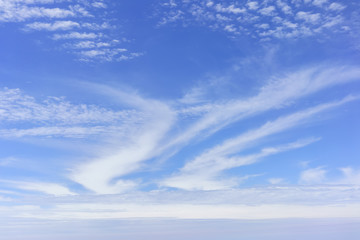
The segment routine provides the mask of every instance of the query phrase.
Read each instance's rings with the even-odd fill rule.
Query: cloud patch
[[[24,1],[2,0],[0,3],[0,22],[7,23],[16,23],[27,35],[37,31],[49,32],[47,37],[56,41],[61,46],[56,49],[65,50],[71,53],[79,60],[89,62],[94,62],[98,61],[103,62],[121,61],[128,60],[141,56],[138,52],[119,53],[117,49],[125,48],[119,46],[124,45],[123,36],[119,36],[116,32],[117,27],[111,23],[113,21],[107,10],[107,5],[105,1],[83,1],[79,0],[73,1]],[[83,39],[92,39],[105,44],[99,47],[97,43],[90,47],[92,52],[101,52],[101,54],[87,54],[69,46],[78,44]]]
[[[313,168],[305,170],[302,173],[301,171],[299,182],[301,184],[320,184],[324,182],[325,183],[327,170],[323,167],[316,167],[318,168]]]
[[[313,7],[309,10],[309,2],[284,0],[271,0],[267,1],[236,1],[230,4],[220,1],[206,1],[202,2],[196,1],[173,1],[173,4],[162,5],[162,13],[160,25],[171,24],[178,22],[185,26],[199,24],[214,30],[224,31],[233,36],[240,36],[244,35],[261,40],[288,38],[300,38],[325,34],[325,30],[330,27],[333,31],[340,31],[345,23],[348,24],[348,17],[342,11],[348,6],[336,2],[320,0],[315,0],[311,2]],[[337,17],[339,20],[330,25],[328,22]],[[256,26],[261,26],[265,24],[269,26],[266,28],[260,28],[256,29]],[[179,13],[176,18],[174,12]]]
[[[77,22],[69,21],[57,21],[53,23],[40,22],[36,22],[25,25],[26,29],[37,30],[55,31],[60,30],[69,30],[71,29],[80,27],[80,26]]]

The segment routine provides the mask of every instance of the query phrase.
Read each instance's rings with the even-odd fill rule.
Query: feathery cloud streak
[[[118,99],[145,111],[150,117],[143,126],[140,133],[126,142],[130,143],[116,154],[102,157],[87,164],[79,166],[72,175],[72,179],[92,190],[101,193],[112,193],[124,191],[136,186],[140,182],[132,182],[128,180],[124,182],[117,179],[115,183],[110,180],[130,173],[141,168],[141,163],[156,157],[160,157],[169,151],[174,154],[191,140],[198,138],[204,139],[204,130],[208,131],[205,136],[210,137],[212,133],[218,131],[230,123],[241,120],[245,117],[264,112],[273,108],[286,107],[285,103],[334,85],[356,80],[359,72],[357,68],[335,68],[326,70],[314,69],[308,69],[280,79],[274,80],[263,88],[258,95],[247,100],[237,100],[221,105],[215,105],[214,110],[197,119],[185,132],[177,136],[168,132],[179,120],[172,109],[164,103],[143,99],[138,96],[131,96],[127,93],[109,89],[105,87],[99,90],[107,93]],[[303,121],[320,112],[357,99],[358,98],[349,96],[340,101],[317,106],[285,117],[281,117],[273,122],[269,122],[258,129],[225,142],[223,146],[218,147],[206,154],[200,155],[196,161],[213,163],[216,167],[216,157],[223,159],[225,155],[233,153],[232,147],[238,151],[239,145],[246,145],[265,137],[299,125]],[[307,145],[316,139],[305,142],[300,142],[281,147],[274,151],[265,151],[256,155],[247,157],[255,163],[255,159],[286,150]],[[202,169],[212,169],[207,167],[205,168],[200,167],[193,171],[194,175],[200,175]],[[229,164],[228,169],[239,165],[234,158],[229,161],[235,161],[234,165]],[[218,172],[225,169],[219,167]],[[275,95],[278,97],[268,98]],[[174,185],[161,183],[163,185]],[[214,163],[208,160],[213,159]],[[273,102],[268,100],[273,98]]]
[[[321,112],[354,100],[360,98],[349,96],[342,100],[331,103],[321,105],[283,117],[278,118],[274,121],[268,122],[259,128],[243,134],[235,138],[227,140],[224,143],[206,151],[188,163],[180,170],[180,174],[164,181],[164,185],[180,188],[189,189],[212,190],[232,187],[233,182],[228,182],[232,185],[228,186],[220,182],[213,181],[213,178],[217,177],[221,171],[232,168],[254,163],[260,158],[283,151],[304,146],[315,140],[293,143],[283,147],[263,149],[260,153],[254,155],[242,157],[230,156],[237,154],[256,141],[273,134],[278,133],[299,125],[305,120]]]
[[[15,181],[12,181],[0,180],[0,183],[2,183],[6,185],[11,186],[14,188],[29,191],[41,192],[47,194],[55,196],[59,196],[76,195],[76,194],[72,192],[67,188],[66,187],[59,184],[54,183],[36,182]]]
[[[179,144],[185,144],[198,136],[210,135],[220,130],[231,123],[259,114],[263,113],[272,109],[277,109],[285,107],[297,100],[314,93],[335,85],[357,80],[360,73],[359,69],[350,67],[340,67],[328,68],[318,67],[303,70],[280,77],[271,79],[266,85],[262,87],[257,95],[246,99],[236,99],[220,104],[214,104],[205,108],[208,109],[202,117],[171,141],[166,147]]]
[[[236,187],[240,182],[259,175],[246,175],[240,178],[222,177],[224,171],[242,166],[256,163],[261,159],[271,155],[304,147],[320,139],[312,136],[302,136],[299,141],[290,140],[285,144],[265,147],[257,153],[243,155],[243,151],[268,137],[299,126],[321,112],[334,108],[359,98],[350,95],[341,100],[321,104],[285,115],[281,115],[275,120],[268,120],[257,128],[222,140],[193,158],[178,169],[173,169],[161,179],[145,179],[129,176],[133,173],[147,168],[147,162],[158,159],[172,160],[185,146],[212,138],[213,134],[235,122],[273,110],[290,108],[291,104],[305,97],[330,87],[359,80],[360,70],[355,67],[316,67],[306,69],[280,77],[270,79],[259,91],[257,95],[244,99],[234,99],[221,102],[213,102],[206,112],[188,118],[183,124],[183,118],[189,115],[182,110],[190,106],[180,101],[169,103],[142,97],[135,93],[122,91],[99,84],[85,84],[97,92],[110,97],[118,104],[131,110],[115,111],[91,105],[74,105],[60,98],[50,98],[41,102],[14,89],[4,89],[1,93],[1,110],[3,120],[9,123],[0,131],[1,137],[21,138],[25,136],[39,137],[44,136],[72,138],[77,137],[83,138],[90,135],[102,139],[110,145],[103,145],[104,150],[71,167],[69,179],[98,194],[115,194],[144,188],[144,181],[150,181],[163,186],[192,190],[210,190]],[[32,122],[33,127],[26,129],[10,127],[13,121]]]

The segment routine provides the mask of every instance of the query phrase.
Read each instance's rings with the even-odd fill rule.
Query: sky
[[[360,233],[360,64],[360,3],[356,0],[156,0],[0,0],[0,157],[0,239],[8,240],[83,239],[165,239],[244,239],[248,240],[275,239],[357,239]]]

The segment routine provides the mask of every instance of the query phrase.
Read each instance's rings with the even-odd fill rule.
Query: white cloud
[[[269,24],[264,24],[266,23],[258,25],[256,26],[263,29],[268,29],[270,27]]]
[[[274,186],[270,185],[264,186],[245,187],[227,190],[205,191],[185,191],[181,190],[173,191],[156,190],[152,191],[134,191],[127,193],[123,193],[119,195],[80,195],[76,198],[68,198],[64,197],[52,200],[58,203],[60,199],[65,202],[70,200],[73,203],[91,203],[118,204],[121,196],[122,203],[126,204],[159,203],[160,200],[164,204],[182,204],[186,203],[193,204],[199,204],[198,200],[202,198],[202,203],[212,205],[216,204],[247,205],[258,205],[267,204],[271,205],[286,204],[296,204],[301,205],[306,204],[310,204],[314,206],[321,205],[333,205],[338,203],[342,199],[344,204],[358,202],[360,198],[360,189],[358,185],[321,185],[290,185]],[[13,194],[13,192],[7,191],[0,191],[4,194]],[[42,204],[39,197],[39,202],[36,204]]]
[[[230,21],[230,18],[229,18],[225,16],[220,14],[216,14],[216,19],[220,21],[226,22]]]
[[[54,3],[55,0],[3,0],[3,3],[12,3],[10,2],[14,3],[27,4],[45,4]]]
[[[77,60],[86,61],[99,61],[120,61],[127,60],[137,57],[133,54],[119,54],[115,57],[111,52],[119,52],[121,42],[114,38],[114,30],[116,26],[110,24],[109,12],[104,9],[107,7],[104,1],[75,1],[61,0],[57,1],[37,0],[22,1],[18,0],[0,0],[0,22],[16,22],[22,29],[27,30],[25,33],[30,30],[63,31],[63,33],[57,33],[52,35],[52,40],[61,40],[66,43],[59,46],[55,49],[64,50],[77,56]],[[76,50],[74,39],[96,39],[98,43],[92,46],[93,49],[89,52],[84,52],[80,53]],[[108,48],[105,54],[103,49],[98,49],[105,47],[105,42],[112,42],[106,46]],[[90,29],[92,32],[85,32]]]
[[[296,29],[298,26],[298,24],[297,23],[293,23],[288,21],[283,21],[282,24],[287,27],[292,29]]]
[[[250,10],[257,10],[259,8],[258,3],[259,2],[252,1],[250,2],[249,2],[246,4]]]
[[[224,178],[220,176],[221,172],[227,169],[253,164],[265,157],[294,149],[303,147],[319,140],[320,139],[307,139],[284,145],[275,147],[262,149],[261,152],[255,154],[244,156],[230,156],[236,154],[247,148],[244,145],[232,150],[226,145],[232,145],[237,141],[242,138],[245,144],[251,144],[251,140],[244,134],[234,139],[230,139],[221,145],[215,147],[206,151],[202,154],[186,164],[184,167],[180,169],[180,173],[177,173],[170,177],[160,182],[160,185],[188,190],[212,190],[227,189],[235,187],[242,181],[246,180],[250,177],[258,176],[260,175],[247,176],[240,178]],[[223,151],[219,151],[219,148],[223,148]]]
[[[94,17],[85,7],[80,5],[81,4],[77,4],[75,5],[70,5],[69,8],[80,15],[86,17]]]
[[[299,182],[301,184],[319,184],[324,183],[325,179],[326,181],[326,176],[327,170],[324,169],[324,167],[318,167],[316,168],[308,169],[301,172]]]
[[[360,185],[360,170],[357,170],[351,167],[344,167],[346,168],[341,168],[340,171],[342,172],[343,176],[343,177],[332,183],[335,184],[349,184]]]
[[[320,18],[320,14],[318,13],[312,13],[300,11],[296,15],[297,18],[313,24],[317,24],[319,22]]]
[[[345,9],[346,7],[343,5],[339,3],[333,2],[335,3],[331,3],[329,7],[330,10],[337,11],[341,11]]]
[[[101,24],[95,23],[82,23],[81,26],[85,28],[86,28],[93,30],[100,30],[114,28],[116,27],[110,25],[109,23],[105,22]]]
[[[300,161],[299,164],[300,167],[303,168],[308,168],[310,163],[310,161]]]
[[[79,49],[96,48],[101,48],[106,47],[106,48],[110,47],[114,45],[114,42],[103,42],[85,41],[81,41],[73,44],[70,44],[69,47]],[[123,52],[125,52],[124,50]]]
[[[118,61],[129,60],[137,57],[142,56],[142,53],[129,53],[127,49],[121,48],[111,48],[107,46],[111,44],[109,43],[99,42],[95,44],[93,44],[97,47],[95,49],[85,50],[78,52],[81,61],[91,61],[95,60],[99,61]],[[83,41],[80,45],[76,44],[72,46],[78,48],[88,48],[91,46],[86,46]]]
[[[17,161],[17,158],[11,157],[7,157],[5,158],[0,158],[0,167],[5,166],[11,165],[12,164]]]
[[[11,89],[5,88],[0,91],[0,119],[4,122],[26,121],[31,122],[51,122],[59,124],[75,124],[108,123],[113,123],[126,120],[137,114],[136,111],[120,111],[116,112],[93,105],[87,105],[83,104],[77,105],[72,104],[64,99],[63,98],[49,97],[42,101],[39,101],[32,97],[23,93],[18,89]]]
[[[225,25],[225,30],[231,32],[235,32],[238,30],[233,26],[235,25],[227,25],[226,27]]]
[[[127,55],[121,54],[120,56],[114,57],[115,60],[120,62],[121,61],[125,61],[133,59],[144,55],[144,53],[140,52],[133,52]]]
[[[314,184],[347,185],[360,185],[360,171],[351,167],[347,167],[341,168],[339,169],[342,174],[342,176],[334,179],[330,179],[326,176],[328,172],[324,167],[319,167],[315,168],[307,169],[301,172],[299,183],[302,184]]]
[[[275,7],[273,6],[270,6],[263,8],[259,10],[258,10],[260,14],[268,16],[270,16],[274,15]]]
[[[109,135],[113,134],[114,132],[118,132],[118,134],[125,131],[124,127],[102,126],[93,126],[89,127],[75,126],[70,126],[62,127],[56,126],[54,127],[39,127],[24,129],[0,129],[0,137],[5,138],[21,138],[30,136],[37,136],[58,137],[79,138],[83,138],[87,136],[95,135],[97,136],[106,134]]]
[[[96,57],[100,55],[105,55],[106,53],[106,51],[102,50],[86,50],[88,51],[83,51],[80,53],[82,56],[91,58]]]
[[[164,204],[160,205],[152,204],[118,204],[114,205],[88,204],[59,204],[56,207],[46,211],[40,211],[36,209],[23,210],[23,214],[19,215],[27,218],[36,219],[71,220],[72,219],[84,220],[95,219],[113,219],[158,218],[195,219],[275,219],[298,218],[352,218],[359,217],[360,207],[358,204],[350,204],[339,206],[330,205],[320,206],[311,206],[290,204],[288,205],[263,205],[259,206],[239,205],[214,205],[198,204],[194,205],[190,204]],[[15,212],[19,212],[15,209],[11,209]]]
[[[5,197],[0,195],[0,202],[9,202],[13,201],[13,199]]]
[[[84,40],[76,42],[76,41],[71,43],[67,43],[62,46],[76,50],[76,54],[79,56],[79,60],[84,62],[99,61],[106,61],[104,62],[129,60],[144,55],[140,53],[129,52],[128,49],[115,47],[121,42],[119,40],[105,41],[100,40],[102,39],[97,39],[86,38],[87,35],[83,36],[79,36],[78,40]],[[61,36],[64,37],[69,37],[67,36]],[[92,39],[88,41],[87,39]]]
[[[21,201],[12,206],[0,207],[0,215],[8,217],[35,219],[73,220],[106,219],[162,218],[193,219],[263,219],[310,218],[360,217],[360,211],[355,211],[360,207],[357,203],[360,198],[359,186],[276,186],[238,189],[239,190],[189,192],[185,191],[170,191],[138,192],[130,194],[94,196],[89,195],[72,197],[62,197],[42,199],[27,199],[23,205]],[[48,207],[44,209],[38,206],[46,203]]]
[[[76,194],[72,192],[67,188],[59,184],[52,183],[38,182],[32,182],[18,181],[0,180],[1,183],[4,183],[13,187],[24,190],[40,192],[51,195],[58,196],[76,195]]]
[[[358,99],[350,96],[339,101],[320,105],[287,116],[281,117],[272,122],[268,122],[259,128],[247,132],[235,138],[227,140],[221,144],[205,151],[201,154],[190,161],[178,173],[171,177],[162,181],[160,185],[192,190],[196,189],[209,190],[233,187],[237,183],[233,180],[216,180],[221,172],[226,169],[232,168],[254,163],[258,159],[278,152],[285,151],[289,149],[301,147],[315,141],[313,140],[291,144],[287,146],[283,146],[275,148],[265,149],[257,154],[241,157],[230,157],[230,155],[237,154],[258,140],[276,133],[278,133],[302,124],[306,120],[318,113],[341,105],[347,102]],[[306,176],[312,175],[306,175],[301,178],[301,182],[306,182]]]
[[[62,34],[54,34],[53,37],[54,40],[67,39],[94,39],[98,38],[102,36],[102,34],[92,33],[94,32],[90,33],[70,32],[72,33]]]
[[[162,4],[165,6],[176,7],[177,5],[175,0],[169,0],[169,2],[165,3]]]
[[[119,91],[103,86],[97,86],[98,90],[102,89],[115,98],[121,101],[129,104],[144,112],[144,116],[148,116],[142,125],[136,126],[136,130],[128,139],[125,144],[114,149],[112,153],[100,156],[86,163],[80,164],[74,168],[70,177],[74,181],[95,192],[104,194],[117,193],[132,189],[137,186],[137,181],[115,179],[139,169],[144,161],[148,160],[159,154],[160,143],[171,127],[175,119],[175,114],[167,105],[161,102],[149,99],[144,99],[135,94],[131,94]]]
[[[212,7],[214,4],[214,2],[210,1],[209,0],[206,4],[207,7]]]
[[[85,48],[95,48],[97,43],[93,41],[82,41],[71,45],[71,47],[80,49]]]
[[[337,16],[335,17],[327,18],[323,25],[320,27],[325,28],[330,28],[336,25],[338,25],[344,21],[342,17],[341,16]]]
[[[10,166],[17,162],[19,160],[15,157],[3,157],[5,158],[0,158],[0,167],[5,167]]]
[[[293,101],[331,86],[358,80],[360,70],[353,67],[315,67],[272,79],[260,89],[258,94],[245,99],[235,99],[205,104],[205,108],[199,112],[197,104],[189,107],[196,110],[195,118],[188,118],[185,125],[181,125],[181,131],[177,131],[174,127],[175,122],[180,119],[184,106],[181,102],[172,103],[176,107],[169,107],[169,103],[143,98],[131,91],[120,91],[107,86],[90,84],[96,93],[112,97],[113,101],[132,110],[116,112],[94,106],[72,104],[62,99],[53,98],[43,101],[39,101],[16,90],[6,89],[0,95],[0,110],[5,121],[28,121],[33,125],[24,129],[16,129],[9,127],[0,131],[1,135],[9,137],[44,136],[77,137],[110,135],[107,133],[113,132],[111,144],[97,154],[73,167],[69,178],[96,193],[117,193],[131,190],[142,184],[140,179],[128,179],[123,177],[142,169],[146,161],[161,158],[166,160],[189,143],[205,139],[231,123],[275,109],[288,107]],[[233,187],[250,176],[245,175],[238,178],[222,178],[221,174],[224,170],[255,163],[261,158],[284,151],[302,147],[318,139],[312,139],[264,149],[258,153],[242,156],[235,156],[251,145],[268,136],[279,133],[303,123],[315,114],[356,99],[350,96],[342,100],[316,106],[269,122],[256,129],[242,134],[204,152],[186,164],[180,172],[165,180],[160,184],[194,190],[193,182],[197,182],[196,189],[216,189]],[[192,115],[187,108],[186,116]],[[116,142],[121,145],[112,145]]]
[[[324,4],[328,2],[328,0],[313,0],[312,4],[313,2],[313,5],[320,7]]]
[[[67,9],[53,8],[35,7],[21,6],[13,5],[13,3],[11,3],[0,10],[0,21],[7,22],[15,22],[24,21],[28,19],[35,18],[61,18],[72,17],[76,16],[77,13],[71,10]],[[0,4],[0,7],[4,6],[4,4]]]
[[[159,14],[162,16],[159,26],[168,23],[180,22],[182,26],[188,26],[195,23],[214,30],[222,31],[234,38],[244,35],[248,35],[259,40],[264,40],[268,41],[272,38],[302,38],[316,35],[326,37],[330,32],[326,31],[322,31],[324,20],[337,18],[340,19],[349,20],[349,17],[341,13],[340,9],[347,6],[344,4],[336,4],[338,3],[328,4],[323,0],[313,1],[319,8],[312,7],[310,12],[308,3],[312,1],[305,2],[302,0],[293,1],[275,0],[261,2],[255,1],[236,2],[227,4],[220,1],[203,2],[199,1],[180,1],[174,6],[162,5],[165,9],[160,10],[165,14]],[[269,17],[272,17],[273,22],[267,31],[254,31],[253,27],[265,24],[269,24]],[[340,24],[326,25],[334,30],[341,29]],[[292,23],[290,27],[283,23]]]
[[[126,52],[128,50],[126,49],[96,49],[98,50],[93,50],[83,51],[80,53],[82,56],[91,58],[99,56],[99,55],[112,57],[113,56],[117,54],[122,52]],[[101,44],[96,46],[99,47],[104,46],[104,44],[99,43]]]
[[[69,30],[74,28],[78,28],[80,26],[77,22],[69,21],[57,21],[53,23],[38,22],[30,23],[31,24],[26,24],[26,29],[39,30],[55,31],[60,30]]]
[[[303,70],[278,78],[273,79],[267,84],[261,88],[258,94],[247,99],[235,99],[219,104],[213,104],[209,111],[198,120],[169,142],[166,147],[183,145],[200,135],[204,137],[211,135],[229,124],[272,109],[281,107],[288,104],[292,101],[316,92],[328,87],[356,80],[359,80],[360,69],[354,68],[327,68],[317,67]]]
[[[0,21],[9,22],[19,22],[35,18],[61,18],[74,17],[89,16],[89,13],[81,6],[79,4],[75,5],[68,5],[68,8],[50,7],[50,6],[55,4],[55,1],[34,1],[3,0],[0,3]]]
[[[215,10],[219,12],[223,12],[228,13],[237,14],[246,12],[246,9],[242,8],[235,7],[234,5],[230,5],[226,7],[224,7],[224,6],[220,4],[216,4],[215,6]]]
[[[107,8],[107,5],[103,2],[98,1],[100,2],[93,2],[92,5],[93,6],[97,8]]]
[[[160,21],[158,25],[160,26],[163,25],[170,23],[175,22],[179,20],[183,19],[184,12],[180,10],[175,10],[177,11],[171,11],[164,16]]]
[[[24,94],[18,89],[9,89],[5,88],[0,93],[0,119],[2,123],[0,130],[0,137],[5,138],[44,137],[54,137],[83,138],[86,136],[107,136],[112,135],[116,132],[117,136],[131,134],[131,128],[135,125],[140,124],[143,120],[143,113],[133,110],[114,111],[93,105],[80,104],[76,105],[69,102],[62,98],[49,97],[44,100],[40,101],[30,96]],[[27,128],[13,128],[11,124],[16,122],[21,123],[27,123]]]
[[[267,180],[269,181],[268,182],[271,184],[276,185],[280,184],[284,182],[284,179],[280,178],[271,178]]]
[[[279,8],[286,14],[292,14],[292,10],[290,6],[281,0],[277,0],[276,3]]]
[[[295,99],[317,91],[331,85],[336,84],[337,80],[356,79],[357,73],[353,72],[350,78],[334,74],[342,72],[349,74],[349,71],[335,70],[316,72],[320,69],[309,69],[282,79],[272,81],[269,85],[262,88],[260,93],[257,96],[237,102],[232,100],[230,105],[225,104],[214,106],[214,110],[206,113],[204,117],[194,124],[189,129],[169,143],[169,145],[187,142],[201,132],[204,137],[204,132],[207,128],[211,128],[209,135],[215,132],[230,123],[254,114],[259,113],[273,107],[281,105],[283,101],[289,102],[291,98]],[[221,145],[205,152],[188,163],[181,169],[179,174],[164,180],[161,184],[168,186],[189,189],[210,189],[227,188],[236,185],[236,180],[232,179],[215,179],[222,170],[237,166],[236,158],[228,158],[227,155],[236,153],[253,141],[298,125],[313,115],[330,108],[338,106],[349,101],[357,99],[350,96],[340,101],[322,105],[280,118],[272,122],[269,122],[258,129],[241,135],[237,138],[228,140]],[[273,96],[278,96],[273,106],[269,99],[275,100]],[[252,156],[248,159],[261,156],[263,154]],[[247,112],[248,106],[252,111]],[[240,157],[240,162],[245,162]],[[232,160],[234,165],[229,164]],[[264,102],[265,100],[267,104],[260,104]],[[267,109],[263,109],[264,105]],[[271,152],[264,152],[268,154]]]

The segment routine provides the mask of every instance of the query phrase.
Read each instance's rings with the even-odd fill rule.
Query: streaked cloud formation
[[[0,0],[0,30],[2,37],[0,51],[0,238],[33,240],[54,239],[123,239],[132,240],[148,238],[163,239],[237,239],[239,235],[247,239],[290,239],[281,231],[286,228],[300,232],[312,223],[333,222],[310,237],[296,234],[295,239],[341,239],[356,240],[359,234],[360,204],[359,125],[360,75],[358,39],[360,31],[359,3],[354,0],[236,0],[232,1],[208,0],[119,1],[107,0]],[[258,236],[244,234],[250,226],[256,225]],[[175,232],[175,221],[190,227]],[[195,229],[193,224],[203,224],[203,230]],[[212,234],[220,228],[222,236]],[[272,223],[279,227],[275,232]],[[276,234],[268,238],[270,232]]]
[[[173,169],[169,176],[156,179],[146,179],[126,177],[147,167],[147,162],[156,159],[171,161],[186,147],[195,142],[212,139],[212,136],[231,124],[271,111],[288,108],[297,101],[321,90],[358,80],[360,68],[348,67],[314,67],[287,74],[270,80],[253,96],[243,99],[231,99],[227,101],[207,103],[208,110],[194,116],[183,110],[189,107],[188,103],[182,103],[184,98],[173,104],[151,99],[146,99],[135,93],[124,92],[104,85],[88,84],[89,88],[93,88],[100,94],[105,94],[120,104],[127,106],[128,110],[115,111],[93,105],[74,105],[62,98],[48,98],[40,102],[16,89],[3,89],[1,93],[1,117],[5,123],[24,122],[33,126],[29,128],[0,128],[0,135],[4,138],[41,137],[71,138],[100,137],[112,142],[110,146],[103,146],[107,150],[95,157],[77,165],[69,173],[69,180],[76,182],[96,194],[116,194],[143,188],[146,181],[152,181],[160,187],[169,187],[188,190],[218,190],[235,188],[245,180],[263,175],[259,173],[236,177],[226,176],[222,173],[228,170],[254,164],[269,156],[304,147],[320,140],[320,136],[305,135],[298,139],[291,139],[284,143],[262,147],[260,151],[244,154],[250,148],[267,138],[310,122],[314,116],[341,106],[349,102],[356,101],[360,97],[350,95],[334,100],[284,114],[272,119],[267,119],[261,124],[249,130],[235,134],[227,139],[217,140],[217,144],[204,150],[191,158],[180,169]],[[326,171],[319,167],[302,171],[299,182],[304,184],[323,183]],[[202,102],[191,104],[190,111],[196,106],[201,108]],[[186,125],[181,122],[188,118]],[[350,177],[350,171],[344,171]]]

